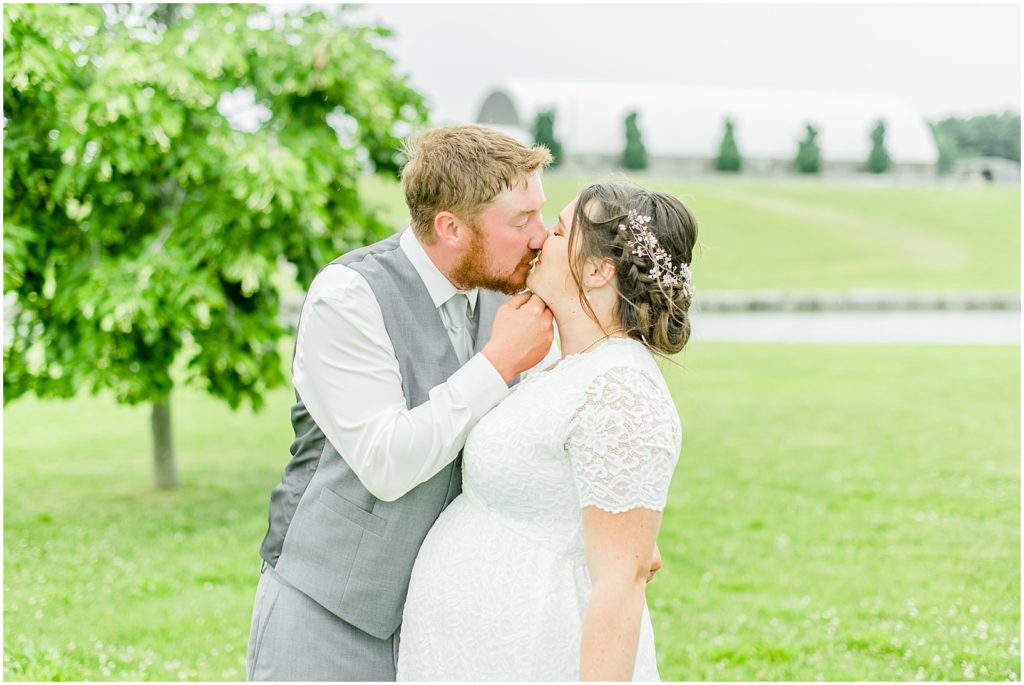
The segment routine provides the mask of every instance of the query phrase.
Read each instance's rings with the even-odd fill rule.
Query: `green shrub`
[[[891,165],[891,159],[885,147],[885,122],[879,119],[871,133],[872,146],[867,165],[870,172],[878,174],[886,172]]]
[[[648,164],[647,154],[637,122],[638,113],[634,111],[628,114],[625,120],[625,127],[626,143],[622,161],[623,168],[637,170],[647,169]]]
[[[741,156],[734,138],[734,124],[732,120],[727,118],[724,123],[725,129],[722,141],[721,142],[718,155],[715,160],[715,167],[718,171],[727,172],[739,172],[742,167],[742,156]]]
[[[533,128],[534,143],[538,145],[543,145],[551,152],[553,159],[551,166],[556,167],[560,166],[564,160],[564,152],[561,143],[557,140],[554,129],[556,112],[552,109],[539,112],[536,117]]]
[[[795,166],[799,172],[809,174],[815,174],[820,172],[822,162],[820,149],[816,141],[818,131],[812,124],[806,124],[806,138],[799,142],[799,146],[798,153],[795,159]]]

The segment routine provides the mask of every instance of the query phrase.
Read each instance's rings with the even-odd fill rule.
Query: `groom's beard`
[[[469,248],[456,263],[449,274],[450,281],[461,290],[480,288],[497,291],[510,296],[524,290],[529,270],[520,268],[529,264],[536,257],[537,251],[530,251],[510,274],[496,274],[490,268],[483,238],[479,232],[475,232]],[[521,270],[523,275],[518,275]]]

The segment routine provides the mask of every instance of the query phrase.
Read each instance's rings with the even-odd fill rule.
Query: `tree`
[[[553,159],[551,166],[554,167],[560,166],[564,160],[563,149],[561,143],[557,140],[554,128],[556,115],[554,110],[546,110],[538,113],[535,120],[533,128],[533,135],[535,144],[545,146],[551,152]]]
[[[960,158],[981,157],[999,157],[1019,162],[1021,158],[1021,118],[1019,112],[1006,111],[1000,114],[979,115],[966,118],[950,117],[931,124],[940,152],[940,166],[947,158],[951,167],[953,160]]]
[[[891,159],[885,147],[885,131],[886,129],[884,121],[879,120],[872,131],[871,136],[872,146],[867,165],[869,171],[876,174],[883,173],[888,170],[891,165]]]
[[[31,392],[39,396],[70,397],[80,389],[112,391],[119,403],[151,403],[156,484],[167,488],[178,483],[171,436],[170,394],[177,381],[201,388],[236,408],[247,400],[257,410],[267,389],[284,382],[277,344],[286,331],[278,322],[281,263],[290,263],[299,285],[306,286],[321,266],[338,253],[391,233],[357,194],[357,178],[364,168],[394,175],[399,167],[399,134],[427,120],[424,100],[395,72],[393,60],[372,42],[387,30],[353,25],[340,7],[272,16],[258,5],[9,5],[4,5],[4,292],[17,296],[10,343],[4,348],[4,403]],[[223,114],[228,94],[249,98],[262,115],[244,131],[232,126]]]
[[[622,161],[623,168],[634,170],[642,170],[647,168],[648,164],[647,154],[637,122],[638,113],[634,111],[628,114],[625,119],[625,135],[626,141]]]
[[[821,152],[816,140],[819,131],[811,124],[806,124],[806,135],[805,139],[799,142],[799,146],[798,153],[795,159],[795,166],[800,173],[815,174],[819,172],[821,168]]]
[[[715,167],[718,171],[727,172],[739,172],[742,167],[742,159],[735,140],[734,133],[734,122],[727,117],[724,122],[724,133],[723,138],[720,144],[718,155],[715,160]]]
[[[938,152],[937,169],[939,173],[946,173],[951,172],[958,156],[958,147],[955,138],[951,134],[934,123],[930,123],[929,126],[934,136]]]

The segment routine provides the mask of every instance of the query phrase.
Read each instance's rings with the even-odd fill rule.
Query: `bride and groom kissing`
[[[247,658],[248,680],[304,681],[479,680],[658,680],[654,640],[645,598],[646,583],[661,564],[656,538],[681,442],[680,420],[655,359],[676,353],[687,343],[693,287],[689,266],[696,237],[696,219],[676,198],[625,184],[589,185],[545,227],[541,173],[552,156],[487,127],[461,126],[429,129],[410,139],[401,181],[412,225],[389,239],[345,254],[324,267],[310,285],[299,320],[293,363],[292,458],[270,496],[269,529],[260,549],[263,565],[256,592]]]

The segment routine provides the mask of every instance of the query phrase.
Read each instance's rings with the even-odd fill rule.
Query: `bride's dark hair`
[[[615,289],[619,296],[617,311],[619,323],[627,335],[641,342],[654,352],[667,356],[679,352],[689,339],[691,327],[688,312],[693,296],[692,283],[668,283],[652,274],[653,260],[645,254],[636,254],[629,245],[630,232],[620,230],[619,226],[627,223],[630,210],[650,218],[647,227],[678,269],[680,264],[690,265],[697,236],[697,222],[693,215],[676,197],[663,193],[652,193],[629,183],[606,183],[587,186],[579,195],[569,239],[570,255],[578,242],[579,248],[575,259],[570,261],[570,270],[583,305],[591,318],[597,321],[597,317],[586,298],[580,275],[587,259],[607,260],[614,266],[616,274]]]

